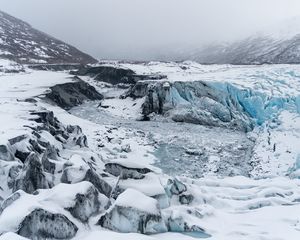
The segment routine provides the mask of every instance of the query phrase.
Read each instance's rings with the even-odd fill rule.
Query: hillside
[[[0,10],[0,58],[12,60],[21,63],[52,63],[79,63],[84,64],[97,62],[94,58],[80,51],[74,47],[52,37],[51,36],[33,28],[27,23],[5,13]]]

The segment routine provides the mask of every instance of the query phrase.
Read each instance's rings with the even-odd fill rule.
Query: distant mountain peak
[[[94,58],[84,53],[72,46],[54,38],[49,35],[42,32],[31,27],[31,25],[4,12],[0,11],[0,58],[9,59],[21,63],[31,64],[38,63],[76,63],[85,64],[98,62]]]
[[[300,14],[299,16],[295,16],[291,18],[289,18],[285,20],[271,25],[266,28],[265,28],[257,33],[258,36],[267,36],[270,38],[280,40],[286,40],[300,34]]]
[[[300,64],[300,15],[299,17],[295,17],[269,27],[268,28],[246,38],[229,44],[213,44],[204,47],[191,53],[191,51],[183,57],[184,59],[188,59],[207,64]]]

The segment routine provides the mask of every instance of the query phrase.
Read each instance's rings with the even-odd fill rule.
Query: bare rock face
[[[107,172],[122,179],[126,179],[130,178],[135,179],[140,179],[144,178],[144,174],[151,172],[151,170],[147,168],[130,167],[124,166],[118,163],[107,163],[106,165],[105,163],[105,168],[106,172]]]
[[[22,222],[18,231],[18,234],[24,237],[36,240],[41,239],[69,239],[75,236],[79,228],[73,223],[65,216],[57,213],[55,214],[42,209],[36,209],[26,216],[26,217]]]
[[[71,72],[72,74],[80,76],[88,76],[93,78],[96,80],[114,85],[121,84],[126,85],[130,84],[134,84],[141,80],[148,80],[161,79],[166,78],[166,76],[158,75],[140,75],[136,74],[133,70],[129,69],[111,66],[85,66],[76,71]]]
[[[22,171],[15,181],[13,191],[16,191],[20,189],[23,190],[28,193],[32,193],[36,190],[39,189],[46,189],[50,187],[51,185],[46,178],[45,174],[44,174],[41,162],[37,154],[35,153],[31,153],[27,158],[24,164]]]
[[[66,109],[70,109],[72,107],[77,106],[83,103],[84,101],[89,100],[101,100],[103,99],[103,95],[97,92],[95,88],[92,86],[79,79],[78,77],[74,77],[75,82],[60,84],[50,88],[51,92],[46,95],[46,97],[54,102],[59,106],[62,108]]]
[[[80,69],[76,72],[71,72],[74,74],[81,76],[87,76],[94,77],[96,80],[113,84],[117,84],[121,83],[126,84],[135,84],[134,77],[135,74],[133,70],[117,68],[109,66],[103,66],[91,67],[85,66]]]
[[[115,231],[127,233],[132,232],[146,234],[152,234],[166,232],[167,228],[159,210],[157,201],[155,199],[148,197],[141,193],[132,189],[128,189],[119,196],[114,204],[108,211],[105,215],[103,215],[97,223],[102,226],[109,229]]]

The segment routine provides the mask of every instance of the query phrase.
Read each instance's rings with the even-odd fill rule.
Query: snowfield
[[[79,77],[104,95],[104,100],[89,101],[79,104],[73,99],[74,107],[67,111],[57,106],[54,102],[62,100],[57,96],[55,101],[49,101],[48,94],[54,85],[77,82],[68,72],[35,71],[0,60],[0,240],[13,239],[84,239],[133,240],[170,239],[187,240],[203,238],[214,240],[300,240],[300,65],[233,66],[229,65],[201,65],[193,62],[173,63],[128,63],[106,62],[96,66],[108,66],[132,70],[139,75],[164,75],[162,79],[142,80],[137,82],[148,91],[139,97],[126,96],[134,87],[122,88],[98,81],[90,76]],[[143,115],[143,109],[149,98],[148,92],[158,92],[157,99],[161,96],[161,87],[166,90],[164,113],[150,112],[148,121],[139,121]],[[181,116],[184,109],[196,110],[204,124],[197,122],[175,121],[173,116]],[[1,71],[1,67],[5,69],[15,68],[18,72]],[[69,89],[71,98],[77,95]],[[211,95],[199,97],[203,93]],[[204,86],[207,92],[202,91]]]

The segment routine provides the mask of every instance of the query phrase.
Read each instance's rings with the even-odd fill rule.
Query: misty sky
[[[182,49],[198,47],[207,42],[223,41],[230,41],[250,34],[273,24],[300,14],[300,0],[0,0],[0,9],[26,21],[36,28],[67,42],[90,54],[99,59],[149,59],[175,49],[182,50]]]

